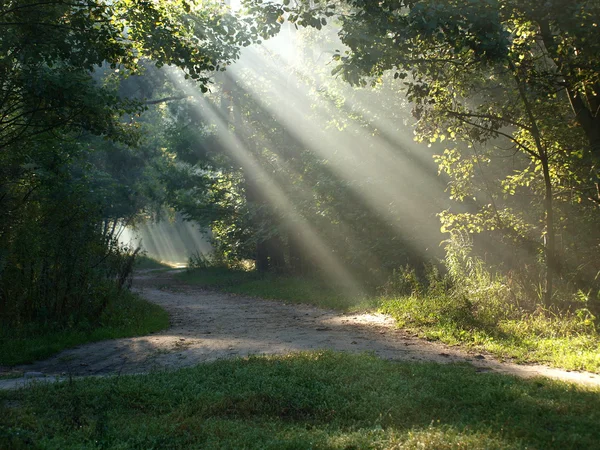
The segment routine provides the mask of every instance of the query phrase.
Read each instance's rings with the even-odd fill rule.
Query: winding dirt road
[[[499,362],[488,355],[466,353],[464,349],[426,341],[395,327],[393,319],[381,314],[342,314],[305,305],[290,305],[279,302],[207,291],[183,284],[173,277],[173,272],[148,272],[135,276],[134,287],[145,298],[163,307],[171,315],[171,327],[165,331],[142,337],[119,339],[88,344],[64,351],[50,359],[17,368],[29,377],[0,380],[0,389],[16,388],[34,380],[51,380],[67,376],[100,376],[135,373],[174,369],[223,358],[242,357],[250,355],[281,354],[297,351],[324,349],[354,352],[372,352],[382,358],[393,360],[435,361],[440,363],[469,362],[482,372],[491,371],[525,377],[545,376],[583,384],[600,386],[600,375],[560,370],[537,365],[518,365]]]

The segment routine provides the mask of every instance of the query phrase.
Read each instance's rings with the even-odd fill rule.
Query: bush
[[[545,307],[526,297],[524,291],[506,275],[492,274],[486,267],[481,259],[471,254],[469,240],[454,239],[447,242],[446,274],[442,275],[432,267],[427,268],[424,276],[418,276],[412,268],[404,267],[394,272],[394,278],[387,283],[388,297],[383,299],[381,309],[395,318],[399,326],[418,330],[427,338],[440,339],[449,344],[461,343],[479,347],[502,357],[508,356],[523,361],[534,361],[545,362],[570,369],[600,370],[600,340],[596,328],[597,318],[589,307],[587,296],[583,295],[574,308]]]
[[[86,343],[100,340],[143,335],[169,327],[169,320],[168,313],[158,306],[149,302],[126,290],[119,291],[113,284],[109,291],[109,302],[101,315],[91,323],[84,319],[65,328],[41,328],[33,322],[18,328],[12,328],[6,325],[0,327],[0,365],[8,365],[25,364],[48,357],[64,349]]]
[[[200,269],[207,269],[211,268],[222,269],[228,269],[236,271],[250,271],[254,269],[254,262],[247,260],[231,260],[221,253],[215,252],[209,254],[205,254],[199,251],[197,251],[188,258],[187,271],[192,271]]]
[[[135,259],[140,250],[121,245],[116,236],[116,225],[98,218],[99,212],[90,205],[76,204],[67,216],[47,217],[44,221],[38,220],[38,210],[32,217],[15,224],[0,240],[0,247],[3,251],[0,276],[0,311],[4,324],[16,328],[32,323],[37,327],[52,328],[65,328],[81,323],[97,321],[108,304],[115,291],[120,291],[129,287]],[[35,207],[27,204],[23,209]]]

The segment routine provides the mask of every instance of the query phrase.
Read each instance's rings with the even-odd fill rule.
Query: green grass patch
[[[381,311],[393,316],[400,327],[411,329],[426,338],[439,340],[448,344],[460,344],[486,351],[500,358],[510,358],[518,362],[537,362],[572,370],[584,370],[600,373],[600,337],[593,323],[584,316],[578,316],[574,314],[553,314],[547,311],[513,314],[508,307],[473,304],[465,300],[441,296],[429,296],[423,297],[409,296],[383,300]]]
[[[291,303],[302,303],[315,305],[320,307],[342,311],[356,311],[377,308],[378,300],[347,288],[311,278],[286,276],[275,274],[263,274],[253,271],[234,270],[223,268],[204,268],[183,272],[177,275],[179,279],[187,283],[220,290],[226,292],[263,298],[280,300]]]
[[[136,256],[135,263],[135,268],[144,270],[153,269],[172,269],[172,267],[160,261],[150,257],[144,255],[140,256]]]
[[[169,318],[167,312],[159,306],[149,302],[130,292],[124,292],[121,296],[110,303],[99,320],[98,326],[92,328],[88,325],[70,329],[45,332],[17,330],[4,328],[0,331],[0,365],[11,365],[24,364],[46,358],[64,349],[90,342],[125,337],[143,335],[164,329],[169,326]]]
[[[600,388],[585,388],[546,379],[524,380],[502,375],[477,373],[473,366],[383,361],[370,355],[355,355],[327,352],[313,352],[274,357],[260,357],[216,362],[174,372],[84,380],[0,393],[0,440],[6,448],[85,449],[112,448],[229,449],[308,449],[471,448],[475,449],[564,448],[597,448],[600,441]]]

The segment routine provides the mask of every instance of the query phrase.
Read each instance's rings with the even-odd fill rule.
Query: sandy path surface
[[[145,298],[165,308],[171,316],[171,327],[165,331],[142,337],[119,339],[88,344],[64,351],[49,359],[15,369],[28,373],[30,377],[0,380],[0,389],[14,388],[32,381],[48,381],[67,376],[98,376],[147,372],[180,368],[218,359],[252,355],[281,354],[297,351],[324,349],[353,352],[372,352],[382,358],[393,360],[432,361],[442,363],[469,362],[482,372],[491,371],[525,377],[544,376],[585,384],[600,386],[600,376],[596,374],[561,370],[538,365],[518,365],[500,362],[488,355],[469,353],[463,349],[426,341],[395,327],[393,319],[381,314],[342,314],[305,305],[290,305],[272,301],[201,290],[177,281],[171,272],[140,273],[135,279],[134,287]]]

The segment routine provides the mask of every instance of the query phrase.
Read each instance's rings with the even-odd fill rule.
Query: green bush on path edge
[[[167,312],[159,306],[147,301],[128,291],[123,291],[120,296],[112,301],[104,312],[97,326],[93,328],[82,326],[71,329],[59,330],[44,332],[17,330],[5,328],[0,331],[0,365],[11,366],[19,364],[25,364],[46,358],[62,350],[86,343],[109,339],[137,336],[143,335],[169,328],[169,317]]]

